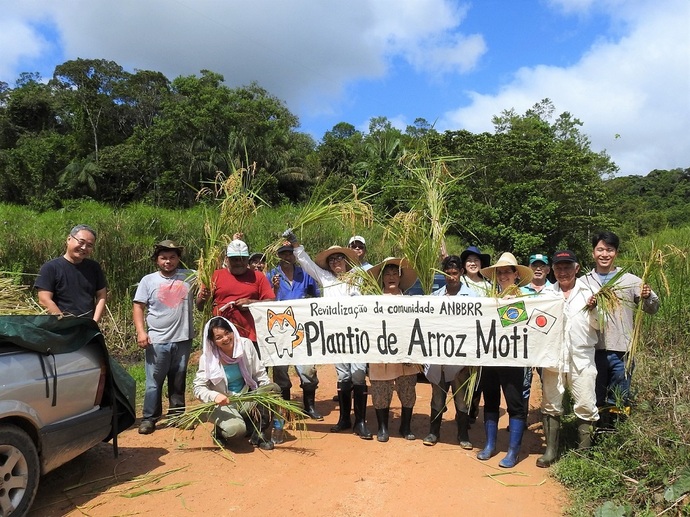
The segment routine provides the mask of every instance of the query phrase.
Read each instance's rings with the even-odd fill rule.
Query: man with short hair
[[[267,277],[272,283],[277,300],[293,300],[320,296],[317,282],[300,267],[294,254],[292,245],[287,242],[276,251],[280,261],[279,265],[267,273]],[[304,412],[315,420],[322,422],[323,418],[315,408],[315,393],[319,382],[315,365],[295,365],[303,392]],[[289,368],[287,365],[273,367],[273,380],[281,389],[282,395],[285,400],[290,400],[290,390],[292,386],[288,372]]]
[[[228,261],[228,266],[215,271],[212,276],[212,286],[202,286],[197,297],[196,305],[200,310],[211,297],[213,301],[213,315],[222,316],[230,320],[237,328],[240,336],[248,338],[256,344],[257,340],[254,321],[247,305],[259,301],[274,300],[275,296],[272,286],[264,274],[249,268],[248,264],[249,252],[246,243],[236,238],[228,245],[226,254]]]
[[[604,426],[610,425],[610,411],[602,411],[603,408],[614,408],[629,412],[631,379],[634,368],[634,360],[629,370],[625,367],[632,338],[635,308],[642,302],[642,310],[649,314],[655,314],[659,308],[659,299],[648,284],[643,284],[642,279],[630,273],[624,273],[617,279],[615,292],[620,301],[619,306],[606,315],[604,328],[599,329],[595,357],[598,372],[596,386],[597,400]],[[582,278],[595,293],[621,271],[614,263],[619,249],[619,238],[615,233],[606,231],[592,236],[593,257],[595,262],[595,269]]]
[[[594,308],[595,302],[592,290],[580,279],[576,277],[580,267],[576,256],[571,250],[561,250],[554,254],[552,260],[556,283],[544,289],[545,294],[555,294],[564,300],[564,312],[567,322],[563,348],[564,352],[561,368],[542,368],[542,417],[544,434],[546,441],[546,452],[536,461],[537,467],[548,467],[557,459],[559,450],[560,421],[563,410],[562,401],[566,386],[571,394],[573,410],[578,420],[578,448],[583,449],[591,446],[591,435],[592,427],[599,417],[596,403],[595,386],[597,372],[594,359],[594,349],[597,339],[598,320]]]
[[[143,417],[138,432],[142,434],[149,434],[155,431],[155,424],[162,414],[162,387],[167,377],[168,389],[169,413],[185,411],[186,373],[194,335],[193,316],[193,271],[179,268],[183,247],[170,240],[164,240],[154,246],[152,257],[158,268],[157,272],[144,276],[139,283],[133,301],[133,321],[136,329],[138,347],[145,349],[145,364],[146,382],[143,407]]]
[[[374,267],[369,263],[367,262],[365,257],[367,252],[365,239],[362,236],[356,235],[349,239],[348,246],[351,249],[353,249],[358,258],[359,262],[359,266],[362,270],[366,271]]]
[[[106,279],[99,263],[89,258],[93,252],[97,236],[95,230],[83,223],[72,228],[66,240],[66,250],[63,256],[46,262],[40,269],[34,285],[38,292],[38,302],[49,314],[89,317],[98,323],[105,309],[107,290]]]
[[[548,276],[551,270],[548,257],[541,253],[537,253],[530,256],[529,265],[533,272],[533,277],[530,283],[522,287],[521,290],[523,294],[532,295],[539,294],[545,287],[552,284],[548,279]]]
[[[533,277],[530,283],[520,288],[521,294],[529,296],[535,296],[543,292],[544,288],[553,284],[547,279],[551,270],[548,257],[541,253],[537,253],[530,256],[529,261],[529,265],[533,273]],[[531,393],[531,386],[533,378],[533,367],[525,367],[525,372],[523,384],[523,401],[526,413],[529,414],[529,400]]]

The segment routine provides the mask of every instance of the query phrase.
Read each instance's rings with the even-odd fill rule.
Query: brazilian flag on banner
[[[507,327],[523,321],[528,321],[528,316],[524,302],[525,301],[520,301],[498,308],[499,319],[503,327]]]

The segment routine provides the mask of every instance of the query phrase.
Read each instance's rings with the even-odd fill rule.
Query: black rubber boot
[[[462,449],[469,450],[473,450],[473,445],[469,438],[469,417],[468,413],[459,412],[456,414],[457,432],[458,430],[457,438],[460,445]]]
[[[435,445],[438,441],[440,437],[440,432],[442,421],[442,412],[431,410],[430,419],[430,430],[428,435],[424,438],[423,443],[424,445],[431,446]]]
[[[264,407],[259,410],[259,415],[258,422],[255,423],[255,428],[249,441],[255,446],[264,450],[274,450],[274,444],[271,440],[268,431],[272,422],[267,410]]]
[[[558,457],[559,447],[561,421],[559,416],[548,415],[546,413],[543,417],[543,430],[546,442],[546,451],[541,457],[536,460],[536,465],[539,467],[544,468],[548,467],[554,463]]]
[[[389,407],[384,409],[375,409],[378,425],[377,440],[380,442],[387,442],[389,439],[388,425],[389,417]]]
[[[318,421],[323,421],[323,415],[319,414],[315,407],[315,390],[311,390],[303,389],[303,396],[304,412],[311,418]]]
[[[355,422],[353,430],[360,438],[367,440],[372,440],[373,438],[371,432],[367,429],[366,424],[367,390],[366,384],[362,385],[354,385],[354,406]]]
[[[283,399],[288,401],[291,400],[290,388],[284,388],[282,389],[281,390],[281,395]]]
[[[347,382],[339,382],[338,385],[339,409],[340,415],[337,424],[330,428],[330,432],[339,432],[346,429],[350,429],[352,425],[350,416],[352,404],[352,395],[353,387],[351,383]]]
[[[415,438],[414,434],[412,434],[412,407],[403,407],[400,416],[400,435],[407,440],[414,440]]]

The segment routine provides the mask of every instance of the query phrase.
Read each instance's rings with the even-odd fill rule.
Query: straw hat
[[[320,267],[325,270],[330,271],[330,267],[328,265],[328,256],[335,254],[342,254],[346,256],[349,263],[355,265],[359,264],[359,259],[355,251],[349,248],[338,246],[332,246],[316,255],[314,262]]]
[[[367,272],[373,276],[379,284],[381,284],[382,278],[382,272],[385,266],[392,264],[398,266],[400,273],[400,288],[403,292],[410,288],[414,284],[417,279],[417,274],[406,259],[402,258],[388,257],[378,264],[369,269]]]
[[[517,285],[522,286],[529,284],[533,277],[533,272],[530,267],[518,264],[516,259],[512,253],[506,252],[505,251],[494,265],[480,269],[480,272],[486,279],[493,279],[495,275],[495,269],[502,267],[515,267],[517,271],[520,281]]]

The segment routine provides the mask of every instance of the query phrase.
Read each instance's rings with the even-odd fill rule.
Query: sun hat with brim
[[[403,292],[409,289],[416,281],[418,276],[415,270],[411,266],[407,260],[403,258],[388,257],[378,264],[369,269],[367,272],[374,277],[380,286],[382,279],[382,273],[384,268],[388,265],[397,265],[400,271],[400,282],[399,287]]]
[[[499,257],[497,262],[493,265],[480,269],[480,273],[486,278],[490,280],[494,278],[496,269],[502,267],[515,267],[517,271],[520,281],[517,285],[522,286],[529,284],[533,277],[533,272],[530,267],[518,264],[516,259],[512,253],[506,252]]]
[[[348,248],[335,245],[330,247],[316,255],[314,262],[320,267],[325,270],[330,271],[328,264],[328,257],[334,254],[342,254],[346,256],[349,263],[356,266],[359,262],[359,258],[353,249]]]
[[[154,251],[153,249],[152,259],[156,260],[160,252],[166,250],[172,250],[176,251],[181,257],[184,247],[179,245],[171,240],[164,240],[154,245]]]
[[[460,257],[463,267],[469,255],[475,255],[479,257],[481,266],[483,268],[489,267],[490,263],[490,255],[486,254],[482,254],[480,250],[475,246],[470,246],[461,253]]]

